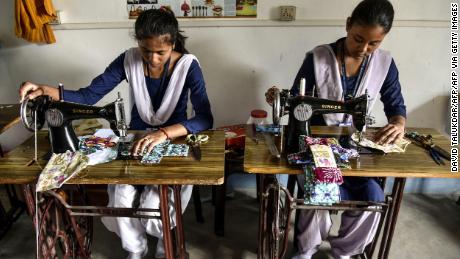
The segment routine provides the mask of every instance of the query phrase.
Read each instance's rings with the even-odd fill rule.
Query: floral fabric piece
[[[308,151],[310,145],[330,145],[332,144],[339,145],[339,143],[337,139],[333,138],[315,138],[303,135],[300,135],[299,138],[299,150],[300,152],[304,151]]]
[[[141,163],[144,164],[159,164],[165,152],[166,148],[170,141],[168,140],[167,140],[155,146],[150,153],[144,152],[144,154],[141,160]]]
[[[384,152],[385,153],[403,153],[407,147],[411,142],[408,140],[404,138],[397,141],[393,144],[388,144],[382,145],[378,144],[373,141],[375,134],[376,133],[366,133],[361,139],[361,141],[359,141],[359,136],[356,132],[351,137],[354,142],[363,147],[367,147],[380,150]]]
[[[98,129],[94,135],[83,136],[79,137],[80,140],[79,145],[79,149],[84,155],[88,156],[89,160],[88,165],[92,165],[104,163],[109,162],[116,159],[118,155],[118,141],[119,139],[111,129]],[[131,137],[132,133],[126,138]]]
[[[338,184],[334,183],[317,183],[315,175],[311,166],[305,166],[304,169],[306,177],[305,186],[305,191],[304,204],[315,205],[323,205],[325,206],[340,202],[340,192]]]
[[[161,162],[162,157],[166,156],[185,157],[188,155],[189,146],[186,144],[170,144],[170,143],[169,139],[155,146],[151,152],[147,154],[145,152],[141,160],[141,163],[146,164],[157,164]]]
[[[341,171],[339,168],[318,167],[314,168],[315,179],[316,183],[334,183],[339,184],[339,185],[343,183],[343,179]]]
[[[343,184],[343,179],[341,171],[338,167],[350,168],[349,159],[359,157],[359,154],[354,150],[341,147],[338,140],[334,138],[314,138],[307,136],[300,136],[299,141],[300,152],[292,154],[292,162],[298,162],[301,158],[312,157],[311,161],[306,163],[304,167],[304,171],[306,179],[305,184],[305,192],[304,203],[314,205],[331,205],[340,202],[340,191],[339,184]]]
[[[169,144],[166,148],[165,154],[162,156],[172,156],[185,157],[188,155],[189,145],[185,144]]]
[[[337,167],[333,153],[331,147],[324,145],[314,144],[316,145],[310,145],[310,149],[313,155],[314,160],[316,168],[317,167]]]
[[[67,151],[66,153],[58,154],[53,154],[45,167],[41,173],[38,180],[36,188],[36,192],[41,192],[61,187],[64,183],[76,175],[88,165],[88,157],[79,151],[75,152]]]

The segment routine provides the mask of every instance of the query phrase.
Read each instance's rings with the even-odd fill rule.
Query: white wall
[[[273,85],[289,89],[306,52],[318,44],[329,43],[345,35],[344,22],[358,1],[323,0],[259,0],[257,21],[247,21],[250,26],[244,26],[244,18],[238,26],[224,25],[218,21],[206,21],[204,27],[190,26],[193,22],[181,21],[182,27],[188,37],[187,48],[199,58],[205,77],[215,119],[215,126],[244,123],[253,108],[269,109],[264,100],[264,90]],[[74,1],[54,0],[56,8],[62,10],[62,21],[68,23],[90,23],[100,28],[109,27],[113,29],[85,29],[85,24],[68,29],[55,30],[57,44],[39,46],[15,38],[13,31],[13,1],[3,1],[0,15],[0,102],[9,103],[17,101],[17,88],[22,81],[28,80],[56,85],[60,81],[69,89],[77,89],[85,86],[109,64],[121,52],[135,44],[132,38],[131,22],[127,21],[125,0],[84,0]],[[400,78],[408,112],[408,126],[431,127],[445,133],[448,126],[449,64],[449,38],[450,0],[401,0],[393,2],[396,12],[395,26],[385,40],[382,48],[390,50],[400,71]],[[316,22],[317,26],[309,26],[310,22],[297,23],[265,21],[277,18],[277,6],[297,5],[297,19]],[[386,122],[380,104],[374,108],[379,126]],[[103,99],[100,103],[113,101],[113,93]],[[126,94],[126,84],[122,83],[117,89]],[[107,22],[112,22],[112,26],[106,26]]]

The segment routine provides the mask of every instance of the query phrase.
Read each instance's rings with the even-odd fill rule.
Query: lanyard
[[[159,91],[160,96],[161,94],[162,96],[165,90],[166,89],[165,84],[169,69],[169,65],[171,60],[170,57],[166,63],[165,63],[163,71],[161,75]],[[149,65],[148,63],[144,61],[145,65],[146,63],[147,73],[147,74],[150,79],[150,72]]]
[[[341,57],[341,61],[342,65],[341,70],[341,80],[343,91],[343,101],[346,101],[356,96],[357,91],[363,77],[367,64],[368,60],[368,56],[365,56],[365,57],[360,66],[360,67],[357,79],[354,86],[353,87],[353,91],[351,95],[347,95],[347,89],[348,89],[347,85],[346,76],[345,55],[345,40],[342,41]],[[348,124],[348,120],[349,114],[345,114],[343,118],[343,120],[341,124],[347,125]]]
[[[347,89],[348,89],[347,85],[346,76],[345,55],[345,40],[343,40],[342,48],[341,53],[341,61],[342,65],[341,72],[341,77],[343,92],[343,100],[345,101],[351,98],[355,97],[356,94],[359,86],[363,78],[364,72],[366,68],[368,60],[368,56],[365,56],[365,57],[360,66],[359,73],[353,89],[352,95],[347,95]]]

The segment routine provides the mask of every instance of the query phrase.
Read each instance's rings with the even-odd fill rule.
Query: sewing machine
[[[285,144],[284,149],[289,153],[298,152],[299,146],[299,135],[310,135],[310,125],[309,121],[313,115],[327,114],[332,113],[342,113],[352,115],[353,123],[354,127],[361,133],[365,128],[367,117],[368,98],[367,94],[344,102],[322,99],[310,96],[305,96],[305,87],[301,88],[300,92],[298,96],[291,96],[289,90],[283,90],[275,89],[273,107],[273,123],[279,126],[280,119],[284,114],[289,114],[289,119],[284,138]]]
[[[106,119],[110,124],[110,128],[114,131],[117,136],[125,137],[127,133],[127,127],[125,121],[125,117],[123,100],[118,93],[118,98],[113,102],[102,107],[86,105],[69,102],[52,100],[50,96],[40,96],[31,100],[27,98],[22,102],[20,112],[22,122],[27,129],[33,132],[41,129],[47,121],[48,125],[51,148],[53,153],[65,153],[67,150],[74,151],[78,150],[78,145],[79,141],[72,126],[72,121],[80,119],[101,118]]]

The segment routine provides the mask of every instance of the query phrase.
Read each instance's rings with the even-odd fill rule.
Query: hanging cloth
[[[15,33],[17,37],[23,38],[29,42],[38,43],[45,43],[50,44],[56,42],[54,34],[49,23],[50,21],[54,20],[57,16],[51,0],[15,0]]]

